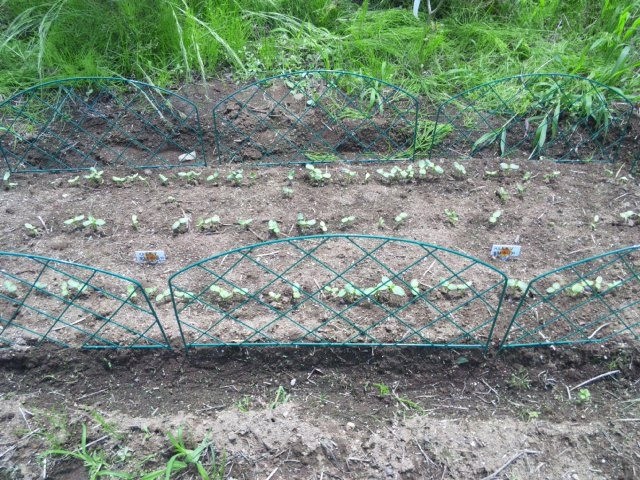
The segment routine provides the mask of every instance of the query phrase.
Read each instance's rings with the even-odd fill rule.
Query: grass
[[[638,42],[640,1],[613,0],[595,3],[587,0],[501,2],[450,0],[430,19],[422,7],[419,20],[411,14],[411,2],[363,1],[361,5],[348,0],[312,0],[305,2],[290,0],[187,0],[92,2],[81,0],[0,0],[0,99],[43,80],[69,76],[92,75],[124,76],[166,86],[182,81],[209,80],[230,72],[240,81],[298,69],[327,68],[352,70],[393,82],[437,101],[488,80],[521,73],[558,72],[584,75],[638,96],[640,78],[635,73],[640,65]]]

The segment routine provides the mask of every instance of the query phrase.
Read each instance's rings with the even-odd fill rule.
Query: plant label
[[[521,246],[517,245],[505,245],[497,244],[492,246],[491,251],[491,257],[499,259],[505,261],[510,260],[508,259],[519,257],[521,252]]]
[[[136,263],[151,265],[162,263],[166,262],[166,256],[164,251],[159,250],[157,251],[136,251],[135,254],[134,259]]]
[[[190,161],[195,160],[197,155],[195,151],[190,151],[192,152],[182,154],[178,156],[179,161],[182,162]]]

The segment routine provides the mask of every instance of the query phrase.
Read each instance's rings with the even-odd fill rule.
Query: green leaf
[[[534,143],[534,148],[529,158],[530,159],[539,154],[545,144],[547,135],[548,121],[548,113],[542,120],[536,131]]]

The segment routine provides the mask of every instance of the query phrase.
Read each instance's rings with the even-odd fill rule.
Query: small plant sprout
[[[275,237],[279,236],[281,232],[278,222],[275,220],[269,220],[268,223],[268,228],[269,234]]]
[[[394,295],[398,297],[405,297],[406,295],[405,290],[400,286],[394,283],[387,277],[383,276],[380,282],[374,287],[370,288],[366,288],[362,291],[367,295],[371,295],[380,300],[384,297],[381,296],[386,292],[391,295]]]
[[[38,236],[39,236],[40,232],[37,227],[29,223],[25,223],[24,226],[28,236],[34,238]]]
[[[554,282],[551,286],[546,289],[546,293],[552,295],[562,290],[564,285],[560,282]]]
[[[591,399],[591,394],[588,388],[581,388],[578,392],[577,399],[576,397],[576,402],[579,404],[583,404],[588,403]]]
[[[189,227],[189,219],[187,216],[183,216],[177,220],[172,224],[172,230],[174,234],[182,234],[187,232]]]
[[[352,183],[356,178],[357,176],[357,172],[349,169],[347,168],[342,168],[341,170],[342,176],[342,180],[344,185],[348,185]]]
[[[459,220],[459,216],[455,210],[449,209],[445,209],[444,212],[447,218],[447,220],[453,227],[457,224]]]
[[[394,166],[388,171],[381,168],[375,171],[382,177],[383,182],[388,184],[395,183],[406,183],[414,179],[415,173],[412,165],[408,165],[405,171],[398,166]]]
[[[457,178],[463,178],[467,175],[466,169],[464,166],[457,162],[454,162],[453,167],[453,176]]]
[[[590,223],[590,229],[593,231],[595,231],[597,227],[597,225],[600,220],[600,219],[599,215],[594,215]]]
[[[76,176],[67,180],[67,183],[71,186],[79,186],[80,182],[80,175]]]
[[[102,227],[106,224],[105,220],[93,217],[94,216],[89,215],[86,220],[82,221],[82,226],[88,228],[94,232],[96,232]]]
[[[306,232],[316,225],[317,221],[314,219],[306,219],[305,217],[302,213],[298,213],[297,218],[296,224],[300,232],[302,233]]]
[[[329,179],[332,175],[327,171],[323,172],[320,168],[315,167],[315,166],[310,164],[306,164],[305,168],[307,169],[307,178],[310,184],[314,186],[319,186],[324,185],[325,181]]]
[[[226,178],[227,180],[232,186],[237,187],[241,186],[244,176],[244,174],[243,169],[237,169],[239,170],[234,170],[229,173]]]
[[[559,171],[554,171],[550,173],[548,173],[543,175],[543,181],[546,183],[551,183],[557,179],[560,176],[561,172]]]
[[[162,174],[160,174],[158,175],[160,182],[160,184],[163,186],[168,186],[169,184],[169,178]]]
[[[429,160],[419,160],[417,165],[418,167],[418,178],[423,180],[431,178],[436,178],[442,176],[444,173],[444,169],[438,165],[434,163]]]
[[[379,217],[379,218],[376,224],[378,229],[382,230],[383,229],[385,228],[385,221],[383,217]]]
[[[503,174],[508,175],[512,173],[514,173],[520,169],[519,165],[512,163],[506,163],[502,162],[504,163],[500,163],[499,167]]]
[[[95,167],[90,167],[90,174],[83,176],[88,182],[92,186],[96,187],[104,183],[103,174],[104,173],[102,170],[98,171]]]
[[[16,298],[18,295],[18,289],[17,285],[13,282],[9,280],[5,280],[2,285],[2,289],[1,289],[3,294],[10,298]]]
[[[517,183],[515,186],[516,190],[516,194],[519,198],[523,198],[526,191],[526,186],[520,183]]]
[[[371,177],[371,174],[369,172],[365,172],[364,178],[363,180],[363,184],[368,184]]]
[[[566,295],[573,297],[585,295],[589,295],[595,293],[604,294],[620,285],[622,282],[618,280],[611,282],[605,282],[602,276],[598,276],[594,280],[588,279],[582,279],[569,286],[565,291]]]
[[[295,178],[295,173],[296,173],[294,169],[292,169],[288,171],[286,178],[289,184],[291,185],[293,182]]]
[[[502,214],[502,212],[501,210],[497,210],[493,212],[489,218],[489,223],[492,225],[498,224],[497,223]]]
[[[505,188],[501,186],[498,190],[495,191],[496,197],[497,195],[499,199],[502,204],[503,204],[507,203],[510,197],[509,193],[508,192]]]
[[[321,232],[326,233],[328,230],[328,228],[325,222],[324,221],[320,221],[319,224],[319,228]]]
[[[495,178],[499,175],[499,171],[498,170],[492,171],[485,170],[484,173],[484,178],[488,178],[487,179],[491,178]]]
[[[441,279],[439,284],[440,290],[445,297],[452,298],[458,298],[462,296],[471,288],[472,282],[456,283],[445,279]]]
[[[528,283],[521,280],[515,279],[509,279],[507,282],[507,295],[515,299],[520,299],[528,287]]]
[[[348,216],[341,219],[340,229],[344,230],[352,226],[355,221],[355,216]]]
[[[395,224],[394,229],[398,230],[400,226],[405,222],[409,215],[405,212],[401,212],[393,219],[395,220]]]
[[[233,289],[229,290],[216,285],[212,285],[209,287],[209,291],[212,292],[213,298],[215,302],[221,305],[228,304],[234,300],[240,300],[246,297],[247,293],[247,290],[235,287]]]
[[[292,293],[292,301],[296,301],[300,299],[302,294],[302,288],[298,283],[294,282],[291,287]]]
[[[170,289],[165,289],[155,297],[155,299],[156,303],[160,304],[167,303],[171,298],[171,293]]]
[[[64,225],[70,226],[76,228],[82,225],[82,222],[85,218],[85,216],[81,214],[74,217],[68,219],[64,221]]]
[[[206,182],[212,185],[217,186],[219,181],[219,175],[220,175],[218,171],[214,171],[214,172],[206,177]]]
[[[220,225],[221,221],[219,215],[215,215],[207,218],[199,218],[196,223],[196,230],[204,232],[209,232],[217,230]]]
[[[178,177],[182,178],[188,185],[192,185],[195,186],[199,184],[199,176],[200,178],[202,172],[197,172],[192,170],[190,171],[182,171],[177,173]]]
[[[294,191],[292,188],[288,187],[283,187],[281,193],[282,191],[282,194],[283,198],[287,199],[291,199],[293,197]]]
[[[3,176],[3,188],[6,192],[16,187],[19,184],[10,181],[11,173],[8,171],[6,171]]]
[[[137,215],[133,214],[132,216],[131,214],[131,226],[133,230],[138,231],[139,229],[139,221]]]
[[[275,397],[273,401],[269,403],[269,409],[273,409],[288,402],[290,397],[284,387],[279,386],[275,393]]]
[[[61,295],[65,298],[69,298],[75,296],[79,298],[85,296],[89,293],[89,287],[87,284],[79,282],[70,278],[69,280],[62,282],[60,286],[61,290]]]
[[[635,224],[634,218],[635,219],[637,219],[640,215],[635,212],[631,210],[629,210],[619,214],[619,215],[623,220],[623,224],[630,226],[634,226]]]
[[[522,182],[527,182],[533,178],[533,175],[531,171],[527,171],[523,174],[522,178]]]
[[[239,218],[237,221],[237,223],[240,227],[241,228],[248,231],[253,221],[253,219],[252,218],[244,219]]]
[[[139,181],[144,183],[148,183],[146,178],[141,176],[137,173],[123,177],[112,176],[112,180],[118,187],[122,187],[128,184],[136,182],[134,181]]]

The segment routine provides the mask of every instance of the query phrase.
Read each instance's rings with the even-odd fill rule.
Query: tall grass
[[[522,0],[509,2],[446,0],[435,16],[428,17],[422,6],[418,20],[411,14],[411,2],[395,0],[364,0],[358,3],[348,0],[123,0],[0,0],[0,98],[44,79],[76,75],[114,75],[138,78],[162,85],[199,78],[213,79],[231,71],[239,81],[292,70],[318,68],[348,69],[376,76],[437,99],[499,77],[529,72],[563,72],[583,75],[619,88],[631,95],[640,94],[640,32],[640,0]]]

